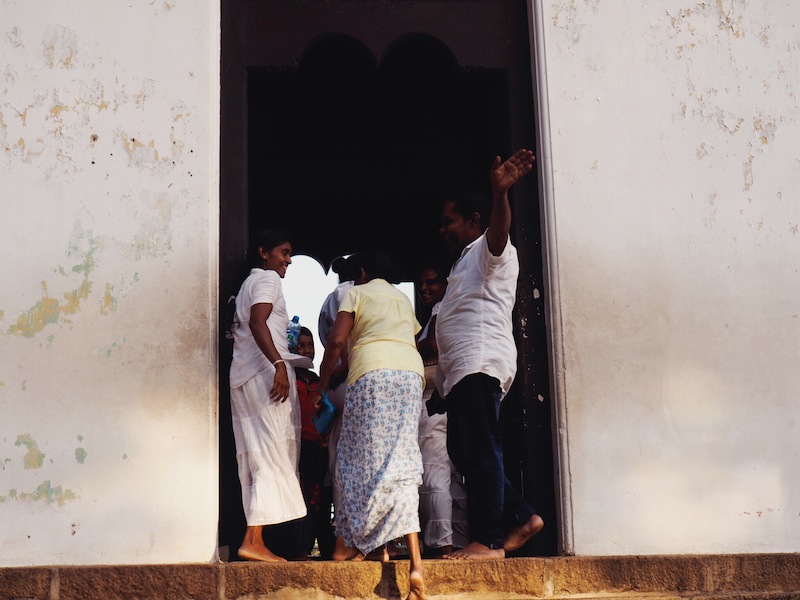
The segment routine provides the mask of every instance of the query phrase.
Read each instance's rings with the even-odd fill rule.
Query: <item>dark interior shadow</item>
[[[470,187],[489,192],[488,168],[496,154],[507,156],[512,150],[510,85],[507,70],[461,66],[449,48],[434,36],[414,32],[397,38],[378,59],[358,38],[331,32],[309,42],[295,65],[276,67],[248,67],[246,72],[247,228],[276,227],[294,234],[294,253],[311,255],[327,267],[335,257],[360,250],[382,250],[394,258],[410,281],[414,280],[424,259],[442,253],[438,233],[441,201],[451,190]],[[531,377],[523,370],[505,402],[501,417],[509,476],[532,500],[549,526],[514,555],[555,555],[557,540],[549,403],[536,401]],[[229,545],[234,555],[245,529],[230,418],[229,391],[226,386],[232,348],[227,342],[220,343],[220,546]],[[524,211],[517,211],[514,237],[522,226],[526,238],[517,243],[523,261],[538,261],[538,214],[533,214],[535,230],[525,230]],[[543,320],[533,350],[540,365],[547,362]],[[534,383],[546,386],[546,371],[537,370]],[[521,277],[522,307],[527,302],[526,277]],[[239,281],[220,295],[236,294]],[[521,348],[523,361],[532,350]]]

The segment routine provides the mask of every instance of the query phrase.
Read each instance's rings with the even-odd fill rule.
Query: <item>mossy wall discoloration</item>
[[[75,493],[69,489],[64,490],[61,485],[53,486],[49,479],[40,484],[31,492],[20,492],[15,489],[10,490],[7,496],[0,495],[0,503],[16,501],[25,503],[36,502],[41,502],[45,504],[55,504],[62,507],[66,502],[77,499]]]
[[[99,1],[32,4],[18,0],[3,2],[0,42],[0,167],[6,192],[0,236],[0,267],[11,286],[0,286],[0,449],[3,478],[0,487],[4,516],[0,545],[16,549],[0,558],[0,565],[65,563],[153,561],[208,560],[213,556],[217,497],[214,466],[216,381],[214,302],[218,145],[215,64],[207,58],[218,52],[218,19],[208,19],[219,7],[212,3],[116,6]],[[177,507],[172,487],[198,490],[190,506]],[[206,319],[178,326],[191,304]],[[180,356],[178,338],[191,338],[192,354]],[[133,501],[147,488],[149,502]]]
[[[18,435],[15,446],[21,446],[26,448],[27,452],[23,458],[24,468],[29,469],[37,469],[41,467],[44,460],[45,454],[41,452],[37,443],[29,434]]]

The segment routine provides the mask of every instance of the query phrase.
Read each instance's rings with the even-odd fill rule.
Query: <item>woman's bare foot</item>
[[[415,570],[411,570],[409,577],[410,585],[409,593],[406,600],[424,600],[427,598],[424,586],[424,578],[422,572]]]
[[[445,559],[456,560],[466,559],[481,560],[486,560],[501,559],[505,557],[505,553],[504,549],[492,549],[478,542],[470,542],[468,545],[461,549],[444,556]]]
[[[335,541],[335,546],[332,555],[332,559],[335,561],[346,561],[350,560],[355,561],[359,561],[364,560],[364,556],[358,549],[347,546],[340,537],[337,537]]]
[[[504,549],[506,553],[511,552],[518,549],[543,528],[544,524],[543,520],[538,514],[534,514],[526,523],[512,530],[508,535],[504,544]]]
[[[385,544],[377,548],[370,552],[366,555],[365,560],[376,561],[383,563],[388,563],[391,557],[388,550]]]
[[[253,561],[276,562],[286,562],[284,558],[277,555],[272,552],[265,546],[263,538],[263,525],[252,526],[248,525],[246,529],[244,539],[238,550],[238,556],[243,559]]]
[[[273,553],[265,546],[259,548],[257,547],[245,547],[243,544],[238,551],[238,556],[243,559],[251,561],[278,562],[286,562],[286,559]]]

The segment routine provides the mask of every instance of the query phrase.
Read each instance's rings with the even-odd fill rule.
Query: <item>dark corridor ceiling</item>
[[[287,230],[295,237],[295,254],[310,254],[327,267],[336,256],[366,249],[386,251],[413,280],[421,260],[441,251],[437,234],[441,201],[450,189],[476,187],[486,190],[489,166],[494,155],[507,152],[506,83],[502,72],[458,67],[450,51],[433,37],[416,34],[400,39],[379,65],[367,48],[354,39],[340,34],[327,36],[311,45],[296,68],[264,68],[248,72],[249,228],[269,226]]]

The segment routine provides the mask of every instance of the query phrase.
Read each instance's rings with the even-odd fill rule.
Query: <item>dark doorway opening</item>
[[[410,281],[415,280],[421,260],[440,253],[437,231],[441,198],[454,188],[476,186],[486,191],[493,152],[508,152],[507,82],[502,70],[466,70],[457,67],[455,58],[439,40],[423,34],[406,35],[390,47],[380,64],[357,39],[333,33],[312,41],[296,69],[255,68],[248,70],[248,97],[249,227],[279,227],[295,234],[295,253],[312,255],[327,267],[334,257],[359,250],[380,249],[393,255]]]
[[[440,253],[437,233],[441,198],[452,189],[471,187],[488,191],[488,169],[495,154],[507,155],[520,146],[533,147],[532,109],[527,38],[513,28],[495,33],[515,39],[524,62],[513,55],[488,65],[464,65],[439,36],[400,26],[380,53],[358,36],[323,29],[311,36],[315,17],[325,22],[325,4],[257,3],[223,2],[221,218],[221,297],[224,303],[239,288],[238,273],[249,231],[269,225],[290,231],[295,237],[295,254],[310,254],[327,267],[334,257],[358,250],[379,249],[391,254],[413,282],[423,259]],[[545,518],[546,528],[515,554],[531,556],[556,554],[558,546],[544,310],[541,289],[541,244],[535,180],[514,190],[514,242],[519,251],[522,271],[516,313],[521,366],[515,383],[503,406],[502,417],[508,474]],[[230,342],[220,337],[220,544],[235,553],[245,528],[231,426],[227,379],[231,353]],[[266,52],[252,23],[267,17],[258,10],[270,12],[270,29],[289,22],[299,39],[307,39],[291,61],[278,59],[279,51]],[[376,26],[374,19],[347,29],[364,30]],[[508,0],[518,10],[525,3]],[[398,5],[390,2],[381,4],[396,10]]]

